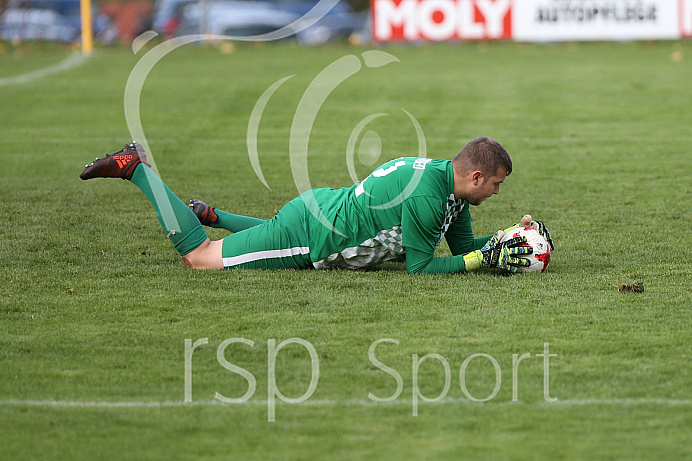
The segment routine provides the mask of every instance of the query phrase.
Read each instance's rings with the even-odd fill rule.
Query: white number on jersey
[[[405,165],[405,161],[401,160],[396,162],[395,164],[387,168],[381,168],[374,171],[371,176],[378,177],[383,177],[395,171],[400,167]],[[364,192],[365,192],[364,188],[364,184],[370,176],[369,176],[362,181],[356,189],[355,193],[356,197],[360,196]]]

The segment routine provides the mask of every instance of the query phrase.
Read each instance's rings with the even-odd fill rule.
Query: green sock
[[[213,208],[219,218],[215,223],[211,223],[210,227],[225,229],[235,233],[261,224],[266,221],[258,218],[237,215],[222,211],[217,208]]]
[[[207,236],[202,226],[197,218],[187,205],[177,198],[149,166],[142,163],[136,167],[131,180],[147,197],[157,212],[157,217],[167,236],[181,256],[188,254],[204,242]]]

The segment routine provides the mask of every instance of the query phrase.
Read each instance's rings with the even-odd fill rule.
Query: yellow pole
[[[93,51],[93,40],[92,17],[91,0],[80,0],[81,18],[81,23],[82,25],[81,29],[82,53],[88,55]]]

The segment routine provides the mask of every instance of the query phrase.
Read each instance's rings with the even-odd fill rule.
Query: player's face
[[[481,204],[486,198],[499,193],[500,186],[504,181],[506,177],[506,171],[504,168],[500,167],[494,176],[486,177],[480,176],[474,180],[474,186],[470,194],[466,199],[469,203],[469,204],[477,206]]]

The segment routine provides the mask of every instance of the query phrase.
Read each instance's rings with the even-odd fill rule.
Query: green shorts
[[[298,198],[291,201],[280,210],[274,218],[254,227],[224,237],[222,251],[224,269],[241,268],[287,269],[306,268],[312,268],[307,228],[307,210],[302,199]]]

